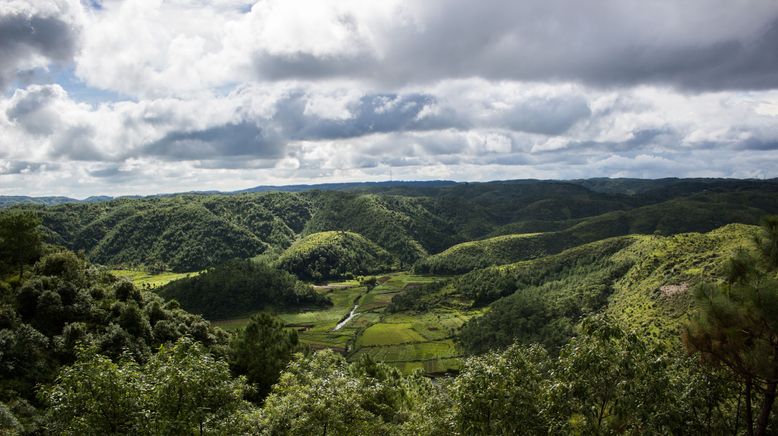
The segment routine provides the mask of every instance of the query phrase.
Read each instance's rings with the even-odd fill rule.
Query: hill
[[[464,348],[474,353],[509,345],[517,340],[523,343],[540,342],[552,349],[560,346],[573,334],[576,323],[585,316],[604,311],[630,330],[664,341],[678,343],[679,326],[691,304],[690,289],[699,281],[723,276],[725,261],[739,248],[745,246],[758,233],[758,227],[734,224],[706,233],[685,233],[667,237],[657,236],[627,236],[589,244],[541,259],[475,271],[456,280],[451,286],[454,291],[478,305],[491,301],[490,309],[485,315],[466,324],[461,331],[460,340]]]
[[[350,277],[388,271],[395,267],[396,262],[391,255],[382,248],[357,233],[341,231],[328,231],[310,234],[292,244],[277,260],[278,267],[294,274],[301,279],[316,281]]]
[[[419,270],[450,274],[463,272],[494,263],[506,263],[555,253],[567,248],[607,237],[635,233],[670,234],[689,231],[704,231],[732,222],[753,224],[763,214],[778,213],[778,185],[773,181],[704,179],[628,182],[628,187],[640,186],[639,194],[627,195],[623,180],[591,182],[601,193],[572,182],[521,180],[480,183],[405,183],[366,185],[342,190],[311,190],[303,192],[266,192],[229,195],[203,193],[115,199],[108,201],[71,203],[51,206],[19,205],[13,207],[35,210],[42,216],[47,241],[77,251],[83,251],[90,261],[117,268],[167,269],[178,272],[198,271],[234,258],[251,258],[263,253],[281,253],[300,237],[327,231],[355,232],[389,252],[405,268],[433,254],[442,254],[419,262]],[[543,233],[529,237],[511,237],[488,242],[482,250],[475,244],[445,252],[457,244],[492,237],[522,233]]]
[[[173,281],[157,289],[157,293],[167,299],[178,301],[183,308],[191,312],[201,314],[208,319],[221,319],[255,312],[265,309],[296,309],[306,307],[327,306],[332,304],[327,298],[317,293],[309,286],[298,281],[294,276],[265,263],[248,260],[234,260],[210,269],[199,275]]]
[[[778,213],[778,196],[770,193],[752,192],[740,193],[710,193],[675,199],[664,202],[623,211],[615,211],[583,219],[540,223],[524,221],[501,227],[495,233],[517,229],[539,231],[540,227],[551,230],[544,233],[514,234],[463,243],[421,260],[414,265],[414,270],[418,273],[447,274],[459,274],[492,265],[500,265],[549,255],[582,244],[616,236],[635,234],[655,234],[670,235],[679,233],[709,231],[729,223],[757,224],[763,215]]]

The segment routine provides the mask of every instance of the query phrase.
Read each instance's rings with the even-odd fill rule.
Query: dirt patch
[[[686,283],[679,284],[670,284],[660,287],[660,295],[665,298],[668,298],[687,293],[689,289],[689,285]]]

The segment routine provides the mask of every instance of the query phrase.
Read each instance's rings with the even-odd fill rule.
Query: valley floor
[[[277,314],[290,327],[297,329],[301,341],[315,349],[328,348],[341,352],[353,360],[368,353],[375,360],[390,364],[405,372],[410,372],[419,368],[430,374],[439,374],[459,370],[461,355],[454,343],[454,334],[469,318],[480,315],[483,311],[450,309],[437,309],[422,314],[402,313],[388,313],[387,308],[393,297],[411,288],[441,280],[441,277],[413,275],[405,272],[377,276],[379,285],[369,290],[355,281],[330,282],[325,286],[315,286],[317,291],[328,296],[334,302],[332,307],[322,310],[281,313]],[[217,321],[214,325],[227,329],[241,328],[247,324],[250,316]],[[348,317],[355,305],[358,305],[354,316],[337,331],[335,327]]]

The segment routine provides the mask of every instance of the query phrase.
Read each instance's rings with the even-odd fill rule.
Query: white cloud
[[[518,177],[656,176],[669,175],[776,176],[778,144],[778,59],[773,53],[778,40],[778,8],[773,1],[713,2],[708,0],[644,2],[603,0],[589,3],[585,11],[559,0],[465,2],[461,0],[400,1],[260,0],[109,0],[92,10],[75,0],[8,0],[0,6],[0,88],[15,84],[0,97],[0,190],[5,193],[73,191],[92,193],[126,193],[202,189],[233,189],[261,183],[300,182],[385,178],[391,166],[397,178],[449,178],[477,180]],[[89,105],[77,99],[84,92],[96,95]],[[108,90],[105,100],[96,89]]]

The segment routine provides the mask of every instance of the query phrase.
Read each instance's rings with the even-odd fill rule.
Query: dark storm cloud
[[[100,182],[112,184],[123,183],[137,178],[143,175],[143,173],[137,169],[128,169],[122,168],[120,164],[110,164],[93,169],[87,171],[88,175],[92,177],[100,180]]]
[[[774,150],[778,150],[778,139],[751,138],[740,143],[737,148],[745,150],[759,150],[763,151]]]
[[[50,61],[65,62],[72,58],[77,49],[78,30],[70,23],[57,16],[40,16],[19,12],[0,16],[0,90],[4,89],[25,67],[25,63],[29,61],[35,56],[43,56]]]
[[[442,79],[479,77],[491,80],[550,81],[571,81],[606,87],[645,84],[668,85],[690,90],[769,89],[778,87],[778,4],[771,0],[740,3],[699,1],[678,2],[610,1],[571,2],[560,0],[532,0],[513,2],[498,0],[431,0],[417,5],[422,11],[417,21],[396,19],[392,26],[372,31],[383,36],[373,52],[363,49],[346,51],[342,54],[316,56],[309,53],[282,54],[258,53],[253,64],[261,79],[324,79],[334,77],[358,78],[390,85],[438,81]]]
[[[253,122],[244,121],[235,123],[216,126],[201,130],[189,131],[178,131],[167,134],[163,138],[148,145],[143,148],[143,154],[151,155],[174,160],[190,160],[219,158],[233,156],[249,156],[271,158],[279,156],[282,146],[278,141]]]
[[[204,160],[199,161],[192,166],[203,169],[262,169],[273,168],[278,160],[276,159],[247,159],[244,157],[237,157],[233,158]]]

